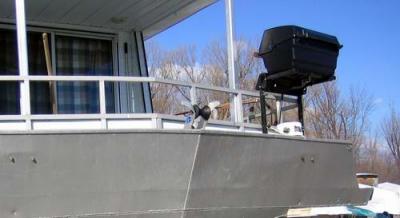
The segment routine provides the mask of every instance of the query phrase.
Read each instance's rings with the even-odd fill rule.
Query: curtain
[[[15,30],[10,30],[0,29],[0,75],[19,75],[18,68],[17,43],[17,38]],[[41,33],[35,32],[28,32],[27,36],[29,75],[47,75],[46,66]],[[20,91],[18,82],[0,82],[0,114],[3,115],[20,114],[20,104],[19,100],[20,96]],[[31,94],[31,114],[46,114],[51,113],[50,107],[49,90],[48,82],[31,82],[30,86]]]
[[[88,75],[92,76],[105,75],[113,75],[112,41],[104,40],[81,38],[65,36],[56,36],[56,73],[59,75]],[[99,113],[99,91],[97,82],[57,82],[57,100],[58,112],[62,114],[74,114]],[[114,88],[112,83],[106,83],[106,103],[107,113],[111,113],[115,112],[114,95]]]

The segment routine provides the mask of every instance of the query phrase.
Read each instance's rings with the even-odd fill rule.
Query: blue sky
[[[294,24],[335,35],[344,46],[340,53],[336,74],[341,88],[345,94],[352,87],[364,88],[374,96],[374,100],[377,104],[371,120],[374,124],[378,124],[383,116],[388,112],[389,104],[394,104],[400,111],[400,43],[396,40],[400,39],[400,0],[387,0],[383,1],[373,0],[246,0],[234,0],[235,29],[238,36],[242,36],[252,39],[259,39],[264,29],[281,25]],[[225,20],[224,1],[220,1],[215,4],[151,39],[157,41],[166,48],[174,48],[181,45],[194,44],[201,50],[210,40],[225,39]]]

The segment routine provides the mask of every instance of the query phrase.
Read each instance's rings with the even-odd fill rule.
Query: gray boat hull
[[[347,204],[361,204],[367,201],[370,194],[369,190],[359,190],[356,183],[351,147],[348,142],[311,140],[268,135],[195,131],[158,131],[100,132],[8,133],[0,134],[0,217],[118,217],[135,218],[216,217],[239,218],[274,217],[285,214],[290,207],[320,206]]]

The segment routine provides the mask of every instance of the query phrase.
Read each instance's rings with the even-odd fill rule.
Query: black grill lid
[[[305,28],[293,25],[286,26],[281,26],[268,29],[264,31],[262,41],[260,45],[258,55],[261,56],[272,51],[274,48],[287,41],[295,38],[304,39],[309,39],[317,42],[324,43],[332,49],[332,50],[337,51],[342,47],[337,38],[337,37]]]
[[[264,32],[262,41],[259,50],[258,56],[262,58],[269,73],[260,74],[256,89],[271,92],[293,95],[303,94],[308,86],[336,79],[334,75],[337,63],[337,59],[341,45],[335,36],[330,35],[297,26],[282,26],[269,29]]]

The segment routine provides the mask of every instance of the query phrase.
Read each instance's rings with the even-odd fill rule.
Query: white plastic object
[[[304,136],[303,131],[303,130],[302,126],[300,122],[283,122],[285,123],[278,124],[276,127],[280,134],[290,136]]]

